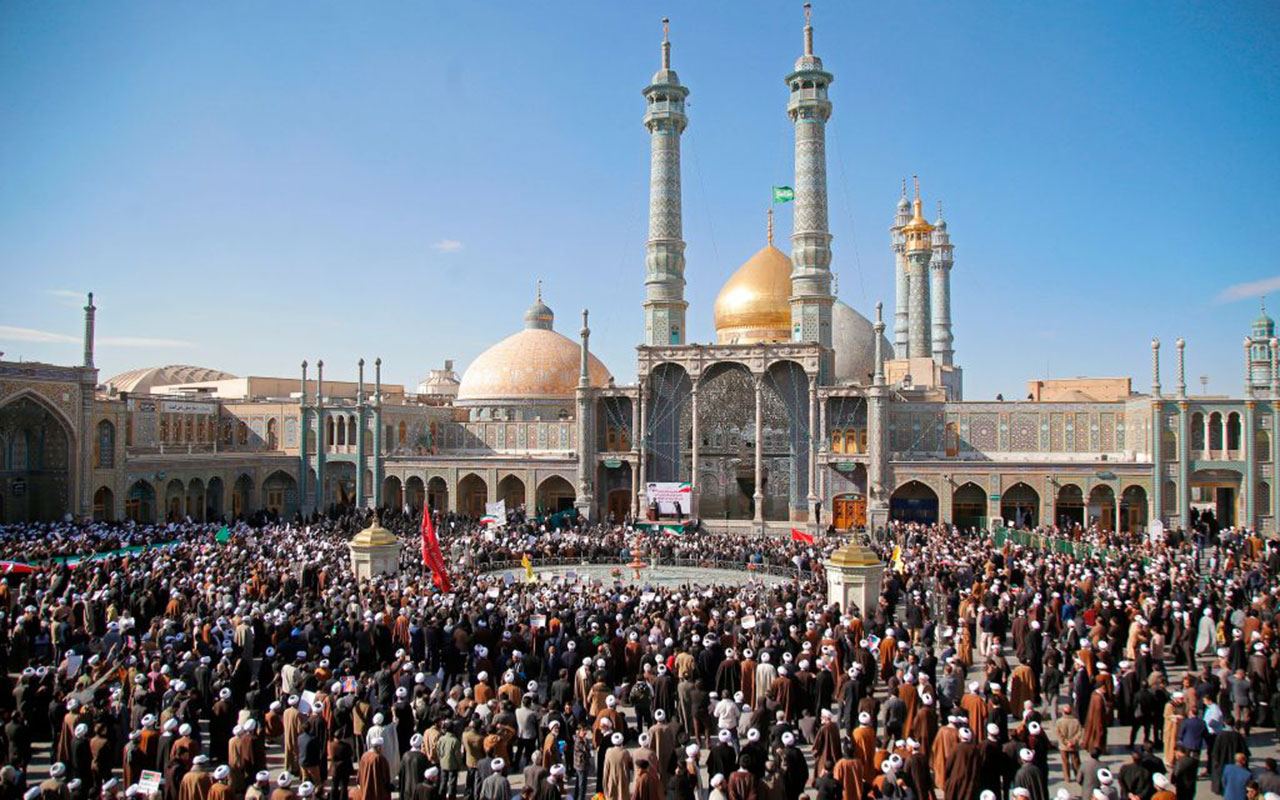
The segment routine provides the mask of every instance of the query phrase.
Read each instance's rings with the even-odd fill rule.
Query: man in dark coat
[[[959,740],[945,768],[944,800],[971,800],[978,796],[978,785],[982,767],[980,751],[974,743],[972,731],[967,728],[961,728],[959,736]]]
[[[1245,737],[1238,731],[1228,725],[1215,738],[1209,753],[1209,775],[1213,792],[1222,795],[1222,772],[1225,767],[1233,763],[1236,754],[1243,753],[1246,757],[1250,756],[1250,751]]]

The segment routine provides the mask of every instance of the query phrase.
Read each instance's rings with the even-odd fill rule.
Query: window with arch
[[[277,421],[274,417],[267,421],[267,449],[274,450],[278,449],[278,438]]]
[[[1237,412],[1233,412],[1227,417],[1226,432],[1226,449],[1231,450],[1239,450],[1241,447],[1241,415]]]
[[[1203,414],[1198,411],[1192,414],[1189,424],[1190,449],[1195,450],[1203,450],[1205,447],[1205,419]]]
[[[249,430],[247,424],[243,421],[239,421],[237,428],[237,443],[241,446],[246,446],[248,443],[248,436]]]
[[[397,433],[397,444],[401,446],[406,444],[408,436],[408,429],[406,421],[401,421],[398,426]]]
[[[340,418],[332,422],[334,423],[336,431],[336,436],[335,443],[340,446],[345,445],[347,442],[346,432],[347,434],[347,427],[344,421]]]
[[[95,449],[95,466],[99,468],[114,468],[115,434],[115,427],[109,420],[101,420],[97,427],[97,435],[94,443]]]
[[[185,438],[187,442],[191,442],[195,441],[194,435],[195,431],[194,418],[192,415],[186,415],[184,427],[185,429]]]
[[[353,416],[347,418],[347,443],[353,445],[357,442],[357,433],[355,417]]]
[[[1257,485],[1256,500],[1256,512],[1258,516],[1269,516],[1271,513],[1271,491],[1268,482],[1261,482]]]
[[[126,447],[132,447],[134,443],[133,424],[132,414],[126,417],[125,425],[126,429]]]
[[[1224,430],[1223,429],[1223,415],[1219,412],[1213,412],[1209,417],[1208,440],[1208,448],[1212,450],[1219,450],[1223,449]]]
[[[1260,462],[1271,462],[1271,457],[1270,434],[1264,430],[1258,430],[1255,434],[1254,445],[1255,457]]]
[[[206,440],[205,417],[202,415],[197,417],[196,422],[196,441],[202,443]]]
[[[325,447],[332,447],[335,443],[335,436],[334,421],[332,417],[330,417],[325,419]]]

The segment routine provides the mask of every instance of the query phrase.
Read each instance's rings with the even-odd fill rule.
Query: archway
[[[507,475],[500,480],[497,486],[495,499],[504,501],[506,509],[510,512],[525,504],[525,486],[523,481],[514,475]]]
[[[1063,484],[1058,491],[1055,504],[1055,522],[1061,527],[1084,526],[1084,502],[1083,493],[1080,487],[1074,484]]]
[[[217,476],[209,479],[206,490],[206,520],[218,520],[222,518],[223,514],[223,480]]]
[[[890,520],[926,524],[936,523],[938,519],[938,499],[935,491],[921,481],[911,480],[893,492],[890,498]]]
[[[146,480],[138,480],[131,486],[126,495],[125,508],[126,518],[132,521],[145,524],[152,524],[155,520],[155,505],[156,497],[154,488]]]
[[[647,480],[664,482],[689,480],[689,465],[685,458],[690,442],[686,440],[691,433],[691,405],[690,400],[692,385],[689,375],[681,366],[670,363],[659,364],[650,374],[648,379],[649,397],[644,407],[647,417],[645,428],[646,438],[639,446],[648,451]]]
[[[1130,485],[1123,490],[1121,497],[1119,521],[1120,521],[1121,531],[1136,532],[1145,531],[1147,524],[1148,500],[1145,488],[1135,485]]]
[[[189,482],[186,492],[186,514],[196,521],[205,521],[206,510],[205,505],[205,488],[202,479],[196,478]]]
[[[984,529],[987,523],[987,494],[981,487],[972,482],[967,482],[954,490],[952,498],[952,525],[962,528]]]
[[[487,485],[483,479],[473,473],[469,473],[460,480],[458,486],[458,509],[459,513],[477,518],[483,516],[488,498]]]
[[[103,486],[95,492],[93,500],[93,517],[94,521],[114,521],[114,494],[110,488]]]
[[[61,520],[71,509],[71,465],[74,461],[74,440],[70,424],[41,397],[30,393],[21,393],[0,408],[0,440],[6,444],[6,452],[0,462],[7,465],[6,484],[7,492],[1,522],[26,522],[44,520]]]
[[[1038,493],[1026,483],[1020,482],[1008,487],[1001,495],[1001,517],[1007,524],[1011,524],[1016,528],[1032,529],[1038,525],[1040,499]]]
[[[115,427],[113,423],[105,419],[98,422],[94,444],[94,467],[99,468],[113,468],[115,463]]]
[[[554,513],[568,510],[573,508],[576,494],[571,483],[563,477],[558,475],[554,475],[545,479],[539,486],[537,492],[537,507],[540,513]]]
[[[237,478],[232,491],[232,512],[233,518],[244,518],[253,510],[252,495],[254,487],[252,479],[248,474],[242,474]]]
[[[185,487],[182,481],[175,478],[168,482],[165,492],[165,521],[174,522],[180,520],[185,514],[184,510],[185,500]]]
[[[444,511],[448,509],[449,497],[448,485],[444,478],[437,476],[430,478],[427,484],[427,495],[430,506],[434,511]]]
[[[263,484],[263,490],[265,498],[265,508],[279,516],[285,518],[292,517],[298,510],[298,498],[297,483],[294,477],[283,471],[279,470],[267,477]]]
[[[407,506],[408,513],[412,514],[420,512],[422,507],[425,494],[424,482],[419,476],[411,476],[404,481],[404,502]]]
[[[1235,525],[1238,517],[1237,506],[1239,502],[1242,483],[1242,476],[1238,471],[1230,469],[1205,469],[1194,472],[1191,476],[1190,487],[1191,491],[1190,502],[1194,524],[1199,524],[1212,532]]]
[[[397,476],[389,475],[384,478],[382,492],[383,503],[389,508],[397,510],[402,509],[404,505],[403,486],[401,481]]]
[[[1114,492],[1110,486],[1101,483],[1092,489],[1089,496],[1088,514],[1091,522],[1095,522],[1100,530],[1107,531],[1115,531],[1115,497]]]

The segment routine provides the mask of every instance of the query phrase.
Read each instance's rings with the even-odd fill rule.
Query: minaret
[[[589,342],[588,309],[582,309],[582,327],[580,331],[580,369],[579,382],[576,391],[576,427],[578,466],[578,484],[575,506],[584,519],[595,520],[594,512],[593,469],[596,462],[595,441],[592,434],[595,429],[592,412],[593,398],[589,370]]]
[[[83,367],[94,368],[95,328],[95,322],[96,308],[93,302],[93,295],[90,291],[87,298],[88,302],[84,309],[84,316]]]
[[[928,268],[931,257],[932,235],[933,227],[923,218],[918,178],[915,178],[913,209],[913,217],[903,230],[908,264],[908,358],[926,358],[931,356],[931,336]]]
[[[934,225],[932,244],[933,255],[930,270],[930,290],[932,325],[932,350],[935,361],[942,366],[953,365],[953,336],[950,313],[950,275],[953,264],[953,249],[942,213],[942,203],[938,200],[938,217]]]
[[[667,19],[663,17],[662,67],[643,91],[647,105],[643,121],[651,136],[651,166],[649,224],[649,237],[646,245],[645,312],[645,344],[652,346],[678,345],[686,342],[685,316],[688,303],[684,299],[684,242],[682,236],[680,138],[688,123],[683,104],[690,90],[681,85],[675,71],[671,69]]]
[[[821,60],[814,54],[810,4],[805,3],[804,54],[796,61],[794,71],[785,78],[791,92],[786,112],[795,126],[795,191],[792,241],[791,306],[792,341],[817,342],[828,348],[832,345],[831,317],[833,301],[831,290],[831,236],[828,225],[825,143],[825,125],[833,110],[827,90],[834,77],[824,70]]]
[[[908,264],[905,253],[905,238],[901,231],[911,220],[910,205],[907,195],[906,178],[902,182],[902,192],[897,207],[894,222],[890,229],[894,260],[895,282],[894,331],[894,357],[905,358],[908,351],[908,307],[909,301],[908,278]]]

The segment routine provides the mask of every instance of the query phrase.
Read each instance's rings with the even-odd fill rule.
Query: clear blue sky
[[[661,15],[671,15],[675,68],[692,91],[683,149],[691,339],[712,340],[712,302],[721,283],[762,244],[770,185],[793,182],[784,77],[802,48],[800,2],[469,3],[381,2],[69,3],[22,0],[0,4],[0,348],[6,356],[69,363],[79,358],[80,292],[97,292],[102,374],[150,364],[193,363],[245,374],[296,374],[300,360],[324,358],[334,378],[353,378],[356,358],[382,356],[387,379],[410,385],[447,357],[463,364],[518,326],[540,276],[560,330],[574,336],[581,307],[591,307],[594,348],[621,381],[631,380],[640,336],[648,158],[640,91],[658,65]],[[835,261],[842,298],[870,317],[876,300],[894,302],[888,227],[902,177],[919,172],[928,209],[942,197],[957,250],[953,284],[957,360],[966,368],[968,398],[1019,397],[1030,377],[1126,374],[1149,386],[1149,337],[1188,337],[1188,376],[1210,375],[1210,391],[1241,391],[1243,337],[1264,285],[1280,293],[1275,194],[1280,177],[1280,8],[1274,2],[856,3],[817,0],[816,50],[836,77],[828,148]],[[790,208],[783,208],[778,232],[789,236]],[[1163,382],[1175,379],[1169,346]]]

